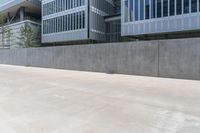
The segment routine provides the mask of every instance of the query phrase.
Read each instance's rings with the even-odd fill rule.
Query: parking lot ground
[[[124,75],[97,73],[61,70],[42,68],[25,67],[17,66],[0,65],[0,133],[200,133],[200,81],[185,80],[161,78]]]

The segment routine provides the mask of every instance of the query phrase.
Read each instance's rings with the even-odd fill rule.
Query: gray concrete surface
[[[177,78],[175,77],[181,78],[196,79],[200,80],[200,40],[198,39],[185,39],[183,40],[179,40],[179,43],[177,43],[177,40],[160,41],[159,54],[159,75],[162,77],[168,77]]]
[[[37,67],[54,68],[71,70],[90,71],[94,72],[113,73],[133,75],[154,76],[171,78],[175,78],[190,79],[200,80],[200,38],[193,38],[191,39],[180,39],[170,40],[154,41],[113,43],[103,44],[78,45],[72,46],[50,47],[25,49],[5,50],[0,50],[0,64],[5,64]]]
[[[100,73],[80,72],[76,71],[58,70],[38,68],[10,66],[0,65],[0,133],[200,133],[200,81],[155,78],[123,75],[112,75]]]

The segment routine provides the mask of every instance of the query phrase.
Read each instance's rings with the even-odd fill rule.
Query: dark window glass
[[[71,24],[70,14],[67,15],[68,21],[68,30],[70,30]]]
[[[140,0],[140,20],[144,20],[144,0]]]
[[[189,0],[184,0],[184,11],[185,15],[187,13],[189,13]]]
[[[85,28],[85,12],[83,12],[83,28]]]
[[[135,21],[137,21],[139,17],[138,14],[138,1],[140,0],[135,0],[135,13],[134,11],[135,15]]]
[[[149,0],[145,0],[145,19],[149,19],[150,15],[149,17],[149,13],[150,7]]]
[[[191,12],[197,12],[197,0],[191,0]]]
[[[168,16],[168,0],[163,0],[163,15],[164,17]]]
[[[42,11],[44,17],[46,14],[46,5],[43,5],[43,13]]]
[[[199,12],[200,10],[200,0],[199,1]]]
[[[58,0],[56,0],[55,3],[55,12],[58,12],[58,5],[57,7],[58,3]]]
[[[155,6],[155,0],[151,0],[151,18],[155,18],[155,9],[156,11]]]
[[[83,28],[81,27],[82,25],[82,12],[80,12],[79,15],[79,29]]]
[[[53,27],[53,31],[55,34],[55,18],[53,18],[53,24],[52,29]]]
[[[176,6],[177,10],[176,8],[176,14],[178,15],[182,14],[182,0],[177,0]]]
[[[73,30],[73,25],[74,23],[73,20],[74,22],[73,18],[74,18],[72,13],[71,15],[70,13],[71,24],[71,28],[69,29]]]
[[[130,0],[130,21],[133,21],[133,0]]]
[[[73,22],[74,26],[73,28],[75,31],[76,27],[76,13],[72,14],[75,16],[73,16],[74,18]]]
[[[126,18],[124,18],[126,23],[127,21],[128,23],[128,0],[126,0],[124,4],[125,4],[125,10],[124,14],[125,12],[124,17]]]
[[[161,16],[161,0],[157,0],[157,17],[160,18]]]
[[[58,17],[58,32],[60,32],[62,27],[61,21],[61,17]]]
[[[68,0],[66,0],[66,10],[68,10]]]
[[[74,2],[71,0],[71,8],[74,8]]]
[[[174,16],[175,14],[175,0],[170,0],[170,16]]]

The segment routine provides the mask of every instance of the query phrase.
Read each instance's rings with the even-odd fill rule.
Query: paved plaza
[[[73,71],[14,66],[0,65],[0,133],[200,133],[200,81],[185,80],[135,76],[109,74]]]

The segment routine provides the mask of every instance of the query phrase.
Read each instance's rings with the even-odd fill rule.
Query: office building
[[[136,37],[134,38],[141,37],[146,38],[150,37],[150,38],[155,36],[165,38],[171,38],[187,37],[200,36],[199,32],[200,30],[200,0],[122,0],[122,11],[121,9],[122,14],[121,35],[123,36]]]
[[[80,44],[100,42],[116,42],[128,40],[160,39],[175,38],[196,37],[200,37],[200,0],[43,0],[42,3],[38,0],[10,0],[6,1],[2,0],[1,3],[0,14],[6,18],[5,23],[9,25],[13,31],[15,35],[13,36],[12,43],[17,44],[18,40],[17,37],[19,33],[20,27],[27,23],[31,24],[36,30],[40,30],[40,20],[42,25],[41,32],[42,36],[41,38],[43,44],[57,44],[61,45],[74,44]],[[10,45],[4,39],[3,44]],[[42,13],[42,21],[40,15]]]
[[[9,40],[11,40],[12,41],[8,42],[8,38],[6,38],[4,34],[3,35],[1,30],[0,39],[0,43],[1,47],[8,47],[6,48],[13,47],[17,47],[17,45],[19,41],[20,30],[26,23],[30,25],[34,31],[35,32],[36,32],[40,31],[41,23],[41,1],[37,0],[1,0],[0,3],[0,15],[3,19],[3,24],[9,28],[11,32]]]
[[[42,43],[60,43],[67,44],[68,42],[71,44],[82,43],[90,41],[95,42],[117,42],[119,41],[141,39],[141,40],[148,39],[159,39],[176,38],[195,37],[199,37],[200,25],[200,0],[44,0],[42,4],[43,10],[43,15],[42,20],[43,24]]]
[[[72,42],[78,43],[79,42],[83,43],[94,42],[99,42],[106,41],[106,23],[104,19],[104,17],[114,14],[115,8],[114,10],[115,5],[113,0],[43,0],[42,3],[42,42],[45,43],[54,43],[67,44],[67,42],[73,43]]]

